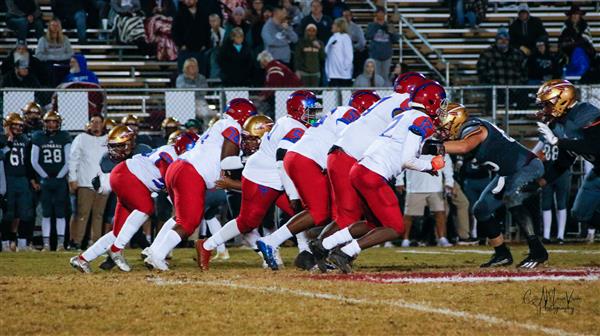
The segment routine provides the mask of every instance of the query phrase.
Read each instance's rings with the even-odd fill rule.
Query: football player
[[[542,184],[551,184],[558,180],[562,174],[570,168],[578,155],[593,164],[594,168],[587,173],[573,205],[572,213],[576,220],[582,222],[583,226],[588,228],[587,241],[594,242],[595,228],[591,226],[593,217],[600,215],[600,145],[600,109],[589,103],[577,101],[575,87],[568,80],[551,80],[544,83],[538,90],[536,100],[549,124],[538,123],[540,132],[548,143],[559,148],[558,157],[545,173]]]
[[[286,102],[287,115],[280,118],[269,132],[262,137],[259,150],[249,158],[242,172],[242,202],[239,216],[229,222],[220,230],[205,241],[199,240],[197,247],[199,254],[200,266],[204,269],[208,268],[212,249],[243,233],[249,232],[260,226],[266,213],[273,203],[290,216],[295,214],[289,199],[298,204],[299,197],[291,181],[283,169],[283,159],[288,149],[302,137],[305,131],[315,119],[321,108],[314,93],[304,90],[298,90],[289,95]]]
[[[43,251],[50,251],[50,234],[52,213],[56,217],[57,251],[64,251],[64,236],[66,224],[65,211],[68,201],[68,188],[66,176],[68,172],[68,166],[71,144],[72,140],[68,132],[61,130],[62,118],[57,111],[49,111],[43,115],[43,131],[35,132],[32,137],[31,164],[40,178],[41,192],[40,202],[42,207],[42,225]]]
[[[392,121],[366,150],[362,159],[353,165],[349,175],[351,184],[361,199],[360,207],[366,210],[368,221],[363,223],[359,217],[356,222],[336,232],[323,240],[311,242],[311,249],[321,271],[326,271],[324,260],[326,258],[345,274],[351,272],[351,262],[362,250],[399,238],[404,231],[403,220],[399,202],[389,181],[406,169],[435,173],[444,167],[443,153],[439,153],[430,160],[420,158],[421,143],[436,132],[433,119],[437,119],[438,110],[446,97],[443,87],[437,82],[428,80],[414,89],[410,97],[409,109],[395,116]],[[335,249],[330,253],[332,249],[343,244],[343,247]]]
[[[278,269],[276,261],[272,258],[276,249],[285,241],[296,234],[300,251],[295,263],[299,268],[309,270],[316,264],[308,248],[307,239],[299,236],[305,235],[304,231],[315,226],[321,226],[330,222],[332,209],[330,187],[326,172],[327,166],[327,153],[345,128],[360,117],[362,113],[381,98],[374,92],[365,90],[360,90],[353,93],[347,106],[341,106],[324,115],[308,129],[303,137],[289,149],[284,159],[284,167],[298,192],[305,209],[296,215],[286,224],[270,235],[259,240],[257,244],[268,265],[274,270]]]
[[[31,135],[34,131],[42,130],[43,126],[42,119],[43,109],[38,103],[34,102],[28,102],[21,110],[23,114],[25,124],[24,129],[24,133]]]
[[[249,99],[237,98],[230,101],[225,109],[224,117],[216,122],[202,135],[195,148],[183,155],[168,168],[165,181],[167,189],[175,208],[175,214],[176,224],[161,237],[157,238],[150,247],[149,254],[144,263],[150,268],[166,271],[168,267],[164,259],[167,255],[177,244],[191,235],[199,225],[204,215],[206,190],[215,187],[215,183],[220,177],[222,170],[231,165],[241,165],[239,154],[242,124],[250,117],[257,114],[254,104]]]
[[[517,267],[522,268],[534,268],[548,260],[548,253],[534,231],[531,215],[522,202],[538,189],[532,187],[544,173],[543,163],[536,155],[512,138],[507,135],[495,125],[485,120],[469,116],[463,105],[450,102],[440,115],[439,137],[445,140],[444,147],[447,153],[462,155],[468,158],[474,158],[476,163],[497,173],[496,176],[484,190],[473,207],[473,212],[478,224],[478,228],[489,240],[489,244],[494,248],[495,252],[489,261],[481,265],[481,267],[496,267],[509,265],[513,263],[512,254],[504,242],[502,233],[494,215],[495,211],[503,205],[510,211],[512,217],[520,226],[525,234],[529,248],[529,255],[519,263]]]
[[[135,139],[136,143],[146,145],[152,148],[153,144],[152,138],[146,134],[139,134],[140,121],[138,117],[132,114],[123,117],[120,123],[132,129],[135,135]]]

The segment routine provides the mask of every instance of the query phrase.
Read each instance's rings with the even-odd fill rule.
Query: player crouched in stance
[[[496,126],[486,120],[470,117],[462,104],[450,103],[443,110],[440,115],[439,137],[445,141],[444,146],[447,153],[461,155],[474,158],[481,166],[486,166],[498,174],[484,190],[474,205],[473,210],[479,227],[489,240],[490,245],[494,247],[495,253],[489,261],[481,265],[481,267],[495,267],[513,264],[513,258],[509,249],[504,242],[500,227],[494,216],[494,212],[503,205],[507,207],[513,218],[521,227],[525,234],[529,248],[529,255],[516,266],[522,268],[534,268],[548,260],[548,253],[535,233],[530,213],[523,205],[523,201],[537,191],[537,181],[544,173],[543,163],[535,154],[508,136]]]
[[[223,167],[234,161],[240,162],[239,156],[242,124],[250,117],[257,114],[254,104],[249,99],[237,98],[230,101],[225,110],[224,117],[213,124],[202,136],[194,148],[183,155],[169,167],[165,177],[166,187],[175,209],[175,225],[169,230],[165,230],[164,234],[156,238],[147,252],[148,256],[144,261],[148,267],[167,272],[168,266],[165,261],[166,255],[183,240],[190,236],[200,224],[205,210],[205,197],[207,189],[215,188],[215,183],[220,177]]]
[[[122,251],[133,236],[154,211],[154,203],[150,193],[163,191],[165,187],[164,178],[168,167],[177,157],[193,147],[198,137],[195,133],[188,132],[182,134],[173,145],[162,146],[147,154],[138,154],[118,164],[111,172],[109,176],[98,177],[93,180],[94,187],[98,190],[102,188],[104,192],[111,190],[116,194],[117,198],[113,230],[102,237],[87,250],[78,256],[71,258],[70,262],[72,266],[83,272],[90,273],[90,262],[106,251],[121,271],[129,272],[131,268],[123,256]],[[131,141],[135,135],[131,129],[126,126],[122,125],[114,128],[108,135],[108,149],[111,156],[118,160],[122,157],[126,157],[131,150]]]
[[[361,206],[367,214],[367,222],[359,221],[333,234],[322,241],[317,241],[310,247],[319,264],[319,268],[323,271],[321,266],[325,257],[344,273],[351,273],[351,263],[362,250],[400,237],[404,230],[403,220],[400,205],[389,180],[398,175],[405,169],[410,169],[434,173],[444,167],[443,155],[437,155],[431,161],[420,159],[421,143],[435,133],[434,120],[440,106],[446,95],[441,85],[434,81],[427,81],[414,89],[411,97],[410,108],[395,116],[392,121],[368,148],[360,161],[354,164],[350,171],[350,182],[361,198]],[[333,247],[331,254],[325,246]]]
[[[557,160],[549,167],[544,176],[541,184],[549,184],[555,181],[566,171],[570,168],[578,155],[592,163],[594,167],[585,177],[584,181],[576,196],[572,211],[573,216],[588,229],[587,242],[594,243],[595,228],[591,227],[593,215],[600,216],[600,109],[588,103],[577,101],[575,87],[568,80],[551,80],[544,83],[538,90],[536,100],[541,109],[540,113],[548,124],[538,123],[539,130],[549,144],[558,147],[559,151]]]

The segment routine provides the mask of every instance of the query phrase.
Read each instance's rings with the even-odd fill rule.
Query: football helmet
[[[317,97],[313,92],[306,90],[298,90],[288,96],[286,103],[287,114],[294,119],[308,125],[317,120],[322,108],[322,107],[317,101]]]
[[[135,132],[129,127],[125,125],[118,125],[113,128],[108,134],[108,140],[107,144],[109,157],[116,161],[122,161],[128,157],[132,152],[135,145]]]
[[[559,118],[567,112],[567,109],[571,108],[576,102],[576,91],[574,85],[567,80],[559,79],[554,79],[545,82],[538,90],[536,96],[536,103],[540,109],[538,116],[545,118]]]
[[[437,132],[439,140],[453,140],[457,138],[460,130],[462,126],[466,121],[468,117],[468,113],[463,105],[456,103],[452,102],[444,105],[439,114],[439,124],[437,128]]]
[[[169,144],[173,136],[175,136],[173,145],[175,150],[178,155],[180,155],[193,148],[199,138],[197,134],[191,131],[182,132],[178,130],[172,133],[169,137]],[[175,135],[178,133],[180,135]]]
[[[50,111],[44,114],[43,118],[44,128],[45,132],[50,133],[55,133],[59,131],[61,127],[62,123],[62,118],[59,113],[53,110]]]
[[[357,90],[351,95],[350,100],[348,105],[354,107],[360,114],[366,110],[370,107],[376,102],[381,99],[379,95],[374,91],[368,90]]]
[[[394,91],[401,94],[405,93],[412,94],[415,88],[423,84],[427,80],[425,76],[420,73],[416,72],[407,72],[400,75],[395,79],[394,84]]]
[[[249,156],[256,152],[259,148],[261,141],[262,136],[266,133],[270,131],[274,123],[274,122],[270,117],[263,115],[256,115],[249,118],[245,122],[243,127],[242,136],[241,149],[245,156]]]
[[[135,133],[137,133],[139,128],[139,118],[132,114],[130,114],[122,118],[121,123],[122,124],[129,127]]]
[[[257,114],[257,110],[254,104],[251,100],[243,98],[235,98],[230,100],[224,110],[224,113],[230,116],[238,122],[242,127],[247,119]]]
[[[174,145],[177,139],[183,132],[182,130],[177,130],[173,132],[169,135],[169,136],[167,140],[167,144],[172,145]]]
[[[172,117],[166,117],[161,124],[161,128],[163,129],[172,128],[178,128],[181,126],[179,122],[176,118]]]
[[[104,127],[106,130],[108,132],[114,128],[117,124],[115,120],[110,118],[108,118],[104,120]]]
[[[415,107],[424,109],[425,113],[435,121],[438,120],[437,117],[441,106],[447,104],[445,89],[437,81],[427,80],[415,89],[411,95],[410,102],[411,107]]]
[[[4,119],[3,122],[3,127],[9,128],[13,135],[21,135],[23,132],[24,125],[24,121],[20,114],[15,112],[10,112],[12,113],[7,114]]]
[[[34,102],[28,102],[21,110],[23,113],[24,120],[28,128],[35,130],[40,129],[43,127],[42,123],[42,119],[43,109],[38,103]]]

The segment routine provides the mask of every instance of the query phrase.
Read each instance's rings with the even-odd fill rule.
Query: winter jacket
[[[365,37],[369,43],[369,57],[379,61],[387,60],[391,58],[393,53],[392,46],[393,42],[399,40],[399,34],[389,32],[387,23],[381,24],[373,22],[368,25]]]
[[[188,78],[182,73],[177,77],[176,82],[176,88],[189,88],[193,89],[204,88],[208,88],[208,83],[205,76],[199,73],[195,79]],[[195,99],[203,99],[207,93],[205,91],[195,91]]]
[[[482,84],[505,85],[519,85],[525,83],[527,73],[524,68],[525,64],[525,58],[523,53],[517,49],[511,47],[505,52],[500,51],[495,44],[482,52],[477,63],[477,71],[480,83]]]
[[[560,78],[562,74],[561,73],[561,68],[558,59],[555,54],[551,53],[547,50],[545,54],[541,54],[536,50],[529,58],[527,62],[528,76],[528,80],[536,80],[543,81],[555,78]]]
[[[326,58],[325,71],[329,79],[352,79],[353,71],[353,48],[351,39],[349,35],[345,33],[340,33],[338,32],[331,36],[325,48]]]
[[[39,5],[38,0],[6,0],[7,15],[14,17],[24,17],[32,14],[35,18],[39,18],[41,15],[41,11]]]
[[[69,73],[63,82],[88,82],[92,83],[99,84],[99,82],[94,72],[90,71],[87,67],[87,63],[86,59],[84,55],[76,52],[73,56],[77,61],[79,65],[80,71],[76,73]]]
[[[510,45],[517,49],[524,46],[533,51],[535,49],[536,41],[542,36],[548,35],[541,20],[539,18],[530,16],[528,20],[524,22],[518,19],[517,19],[509,26]]]
[[[28,50],[28,58],[29,70],[39,81],[42,86],[46,86],[49,82],[49,75],[46,66],[35,57],[32,50]],[[13,72],[15,67],[15,55],[16,49],[14,49],[2,60],[1,71],[2,76],[6,76]]]
[[[39,80],[30,72],[27,77],[22,77],[18,76],[14,70],[12,72],[6,75],[2,78],[2,82],[0,83],[0,87],[9,88],[40,88],[41,86]]]
[[[332,18],[326,15],[322,15],[321,19],[318,21],[310,14],[303,18],[297,31],[300,36],[305,32],[306,26],[312,23],[317,26],[317,38],[325,44],[326,44],[332,34],[331,29],[333,22]]]
[[[289,63],[291,58],[291,53],[290,44],[298,42],[298,37],[290,25],[286,28],[276,23],[270,18],[263,27],[261,34],[264,43],[265,49],[269,51],[275,60],[279,60],[285,63]]]
[[[251,50],[247,43],[243,42],[241,49],[238,53],[238,51],[231,40],[227,40],[220,49],[217,57],[217,61],[221,70],[221,77],[223,86],[227,87],[240,86],[238,87],[250,86],[253,74],[254,63],[254,59],[252,55]]]
[[[308,73],[320,73],[321,65],[325,58],[324,46],[322,42],[317,39],[312,40],[305,37],[296,44],[294,56],[294,67],[296,71],[302,71]],[[318,49],[314,44],[316,41],[320,46]]]

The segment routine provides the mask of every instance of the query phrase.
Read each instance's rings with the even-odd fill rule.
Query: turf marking
[[[442,307],[436,307],[422,303],[413,303],[402,300],[377,300],[366,298],[358,298],[334,294],[316,292],[271,286],[258,286],[236,283],[229,281],[201,281],[179,280],[166,280],[159,277],[146,279],[150,282],[160,286],[179,285],[199,285],[206,286],[227,287],[235,289],[241,289],[266,293],[272,293],[317,299],[321,299],[361,305],[375,305],[395,307],[432,314],[435,314],[475,321],[479,321],[493,325],[498,325],[518,328],[530,331],[551,335],[585,335],[569,332],[561,329],[546,327],[532,323],[524,323],[506,320],[490,315],[469,312]]]
[[[422,250],[414,249],[397,249],[396,251],[397,253],[418,254],[446,255],[467,254],[478,254],[489,255],[493,254],[493,251],[489,250],[460,249],[450,249],[439,251]],[[569,254],[588,254],[593,255],[600,254],[600,251],[578,250],[548,250],[548,253]]]

